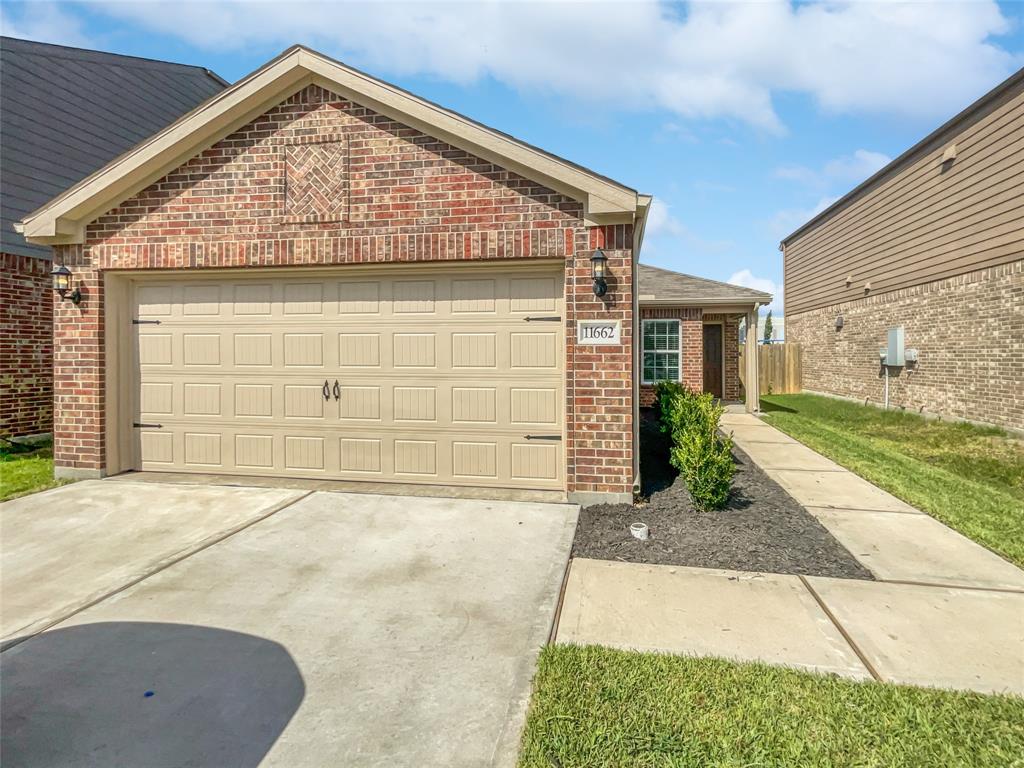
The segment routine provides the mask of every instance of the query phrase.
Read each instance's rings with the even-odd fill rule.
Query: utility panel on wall
[[[904,330],[903,325],[888,329],[888,342],[887,346],[885,364],[889,366],[905,366]]]

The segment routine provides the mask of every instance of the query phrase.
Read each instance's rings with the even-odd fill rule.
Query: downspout
[[[637,212],[634,222],[634,228],[632,262],[632,342],[633,374],[632,379],[633,401],[633,427],[632,431],[633,449],[633,495],[639,494],[641,489],[639,440],[640,442],[640,374],[641,376],[639,330],[641,326],[639,303],[639,257],[648,215],[653,197],[648,195],[638,195]]]

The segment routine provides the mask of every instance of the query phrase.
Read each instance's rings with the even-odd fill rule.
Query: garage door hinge
[[[563,438],[559,435],[536,435],[528,434],[523,437],[528,440],[544,440],[561,441]]]
[[[528,316],[523,319],[528,322],[538,321],[543,322],[559,322],[563,319],[559,316]]]
[[[147,423],[133,422],[133,428],[162,428],[162,424],[154,423]]]
[[[161,321],[157,320],[153,320],[133,319],[132,322],[133,325],[152,324],[160,324]]]

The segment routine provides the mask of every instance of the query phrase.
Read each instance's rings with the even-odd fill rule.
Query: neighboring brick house
[[[49,203],[18,226],[31,242],[53,245],[81,296],[80,303],[58,302],[55,320],[55,466],[60,476],[99,476],[134,470],[319,478],[398,492],[410,485],[457,486],[579,501],[629,501],[638,481],[639,301],[651,301],[651,310],[722,321],[724,395],[735,395],[734,302],[690,304],[668,272],[658,269],[652,296],[637,263],[650,197],[297,45]],[[679,370],[689,372],[703,348],[685,349]],[[710,283],[676,275],[690,289]]]
[[[0,41],[0,274],[0,437],[25,437],[51,433],[53,412],[51,247],[28,242],[12,226],[29,213],[220,90],[227,83],[205,69],[3,37]]]
[[[739,367],[739,327],[741,322],[756,316],[759,307],[770,304],[773,296],[756,290],[640,264],[639,269],[639,301],[642,329],[640,402],[643,407],[654,403],[654,383],[661,379],[678,380],[697,392],[709,392],[727,401],[739,401],[743,395]]]
[[[890,406],[1024,430],[1024,154],[1019,149],[1024,122],[1024,70],[1019,71],[784,240],[781,245],[784,255],[786,341],[803,346],[803,389],[883,404],[887,386]],[[905,349],[917,350],[917,360],[900,365],[882,365],[879,351],[887,346],[887,331],[902,326]]]

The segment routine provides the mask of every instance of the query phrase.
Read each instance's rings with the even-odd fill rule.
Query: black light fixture
[[[72,274],[68,268],[62,264],[54,268],[51,273],[52,283],[53,290],[60,296],[62,300],[66,299],[70,300],[73,304],[78,305],[81,300],[81,292],[77,287],[71,292],[71,286]]]
[[[594,252],[591,257],[593,285],[593,290],[596,297],[603,297],[607,292],[606,272],[607,266],[607,257],[599,247]]]

